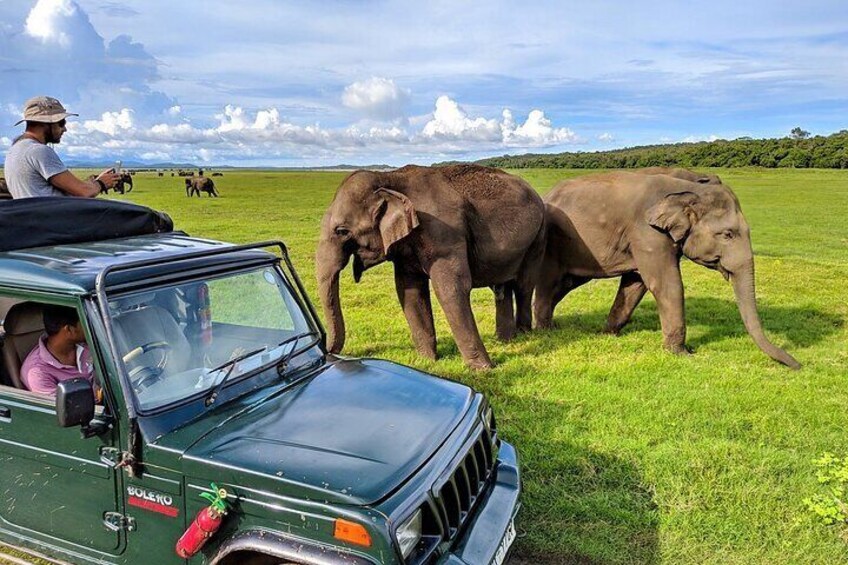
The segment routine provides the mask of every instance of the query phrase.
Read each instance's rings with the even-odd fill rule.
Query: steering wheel
[[[170,355],[171,345],[164,341],[156,341],[147,343],[135,348],[124,355],[122,359],[125,364],[133,360],[143,354],[155,350],[162,350],[161,358],[154,368],[144,365],[136,367],[129,371],[128,376],[136,392],[140,392],[148,385],[158,380],[164,371],[166,365]]]

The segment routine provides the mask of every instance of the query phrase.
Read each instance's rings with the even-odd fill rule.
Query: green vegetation
[[[475,312],[484,340],[498,367],[485,374],[465,369],[440,308],[435,307],[440,361],[428,362],[415,354],[395,293],[390,264],[368,271],[359,285],[343,273],[341,295],[349,332],[345,354],[387,358],[464,382],[486,393],[494,404],[502,435],[517,445],[522,461],[526,488],[519,520],[518,555],[533,563],[839,563],[848,560],[845,526],[825,527],[806,508],[803,500],[818,489],[817,470],[809,463],[825,452],[848,453],[845,408],[848,404],[848,301],[845,294],[848,277],[848,172],[828,170],[715,170],[736,192],[753,230],[760,313],[768,335],[805,365],[797,373],[778,365],[762,354],[745,334],[730,287],[718,274],[685,261],[682,267],[687,295],[688,342],[697,352],[689,358],[663,353],[656,304],[647,297],[619,339],[600,333],[617,287],[617,281],[598,281],[579,288],[562,303],[556,313],[557,330],[526,334],[507,344],[494,339],[494,304],[488,288],[473,292]],[[238,242],[284,238],[312,299],[317,301],[314,256],[321,217],[345,173],[228,172],[215,180],[222,198],[185,198],[182,179],[136,174],[136,187],[130,195],[117,197],[168,211],[179,228],[195,235]],[[544,193],[558,180],[584,173],[579,171],[522,169],[516,172]]]
[[[817,493],[804,500],[805,505],[826,525],[831,525],[848,521],[848,503],[846,503],[846,486],[848,486],[848,458],[839,458],[830,453],[826,453],[813,462],[818,469],[818,481],[825,488],[823,493]]]
[[[787,138],[763,139],[740,138],[735,140],[646,146],[599,152],[577,152],[553,154],[531,154],[515,156],[508,155],[481,160],[477,163],[503,168],[571,168],[575,169],[628,168],[655,166],[706,167],[820,168],[848,169],[848,129],[828,136],[810,137],[809,133],[796,126]]]

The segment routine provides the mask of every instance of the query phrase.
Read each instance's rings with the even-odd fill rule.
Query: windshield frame
[[[98,294],[100,315],[101,320],[106,327],[110,351],[114,359],[114,365],[118,371],[125,401],[130,417],[141,416],[155,416],[201,400],[210,393],[211,387],[207,387],[173,401],[149,408],[143,408],[129,378],[127,368],[119,352],[115,338],[114,326],[109,304],[114,300],[140,292],[148,291],[153,292],[183,284],[221,279],[271,268],[282,283],[282,287],[293,303],[300,311],[300,316],[307,327],[303,330],[295,333],[304,335],[297,342],[312,337],[305,345],[297,348],[291,357],[296,357],[317,345],[321,345],[321,352],[325,355],[323,328],[315,317],[314,309],[305,294],[301,294],[302,284],[293,285],[287,273],[281,265],[281,257],[269,256],[267,260],[259,262],[253,260],[234,265],[230,264],[226,268],[184,271],[157,277],[153,282],[149,279],[142,284],[132,285],[121,284],[119,292]],[[283,356],[281,355],[239,374],[235,377],[227,377],[221,389],[234,385],[265,371],[279,363]],[[300,283],[282,246],[289,271],[297,283]],[[106,308],[101,305],[105,300]]]

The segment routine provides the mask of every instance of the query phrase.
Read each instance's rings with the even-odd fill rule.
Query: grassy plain
[[[489,289],[474,290],[474,308],[482,336],[498,368],[484,374],[465,369],[440,308],[435,308],[440,360],[432,363],[415,355],[405,321],[395,298],[391,264],[368,271],[359,285],[345,272],[341,292],[349,332],[345,354],[387,358],[464,382],[486,393],[494,404],[502,435],[518,447],[526,480],[516,553],[529,563],[834,563],[848,561],[847,530],[817,525],[802,505],[802,499],[818,490],[812,459],[826,451],[848,455],[846,407],[848,403],[848,172],[823,170],[717,170],[736,192],[752,228],[757,267],[759,310],[768,335],[805,365],[794,373],[763,355],[744,332],[730,286],[716,273],[683,261],[689,342],[697,354],[680,358],[663,352],[655,302],[647,296],[620,338],[601,333],[618,281],[596,281],[577,290],[560,305],[554,317],[559,329],[526,334],[507,344],[494,339],[494,306]],[[228,172],[215,180],[222,197],[185,198],[182,179],[139,174],[132,194],[116,197],[168,211],[178,227],[194,235],[239,242],[278,238],[284,239],[315,304],[314,256],[321,217],[345,172]],[[543,194],[559,180],[587,173],[567,170],[515,170]]]

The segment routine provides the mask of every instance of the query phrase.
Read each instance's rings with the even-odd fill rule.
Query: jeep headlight
[[[417,546],[422,536],[422,512],[420,507],[416,512],[401,524],[396,531],[396,536],[403,558],[406,560]]]

